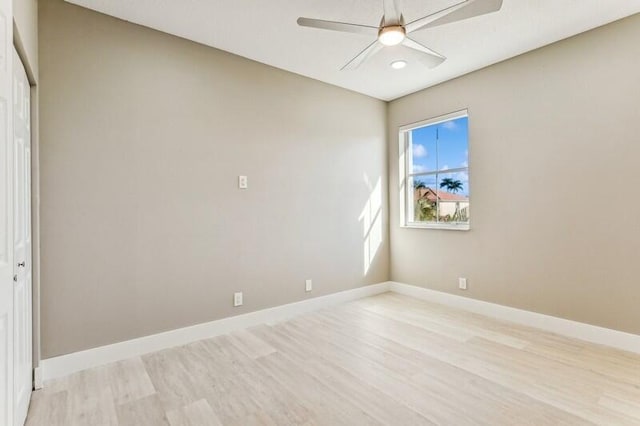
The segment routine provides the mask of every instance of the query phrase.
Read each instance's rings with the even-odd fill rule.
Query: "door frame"
[[[40,338],[40,219],[40,195],[39,127],[38,88],[37,76],[33,69],[36,64],[30,63],[26,50],[18,29],[14,22],[13,29],[13,44],[25,68],[30,86],[31,108],[31,210],[32,264],[32,367],[34,371],[34,389],[42,389],[42,376],[40,372],[41,351]]]
[[[25,115],[24,104],[31,106],[31,88],[24,65],[14,47],[12,51],[13,67],[13,159],[14,163],[13,178],[14,266],[14,295],[13,348],[14,352],[13,361],[14,388],[13,393],[13,413],[15,426],[22,425],[26,420],[34,386],[33,349],[33,300],[32,291],[33,287],[31,203],[31,130],[30,109]],[[24,314],[28,314],[28,324],[24,324]],[[28,354],[24,354],[25,345],[28,345]],[[24,198],[25,191],[28,191],[29,199]],[[28,157],[28,164],[24,161]],[[28,360],[23,357],[28,356]]]

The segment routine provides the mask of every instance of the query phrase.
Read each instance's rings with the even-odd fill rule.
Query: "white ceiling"
[[[340,71],[341,67],[372,41],[370,36],[324,31],[299,27],[295,22],[299,16],[377,26],[382,16],[382,0],[66,0],[72,3],[129,21],[217,48],[289,71],[385,100],[391,100],[619,19],[640,12],[640,0],[505,0],[500,12],[413,33],[413,38],[446,56],[448,60],[435,69],[428,69],[418,63],[412,51],[400,46],[387,48],[355,71]],[[454,4],[460,0],[399,0],[407,22]],[[405,69],[395,71],[388,65],[395,59],[406,59],[409,63]]]

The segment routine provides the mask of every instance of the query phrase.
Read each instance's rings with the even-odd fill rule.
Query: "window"
[[[468,161],[468,118],[467,111],[461,111],[400,128],[400,177],[402,184],[402,226],[413,227],[469,230],[470,211]]]

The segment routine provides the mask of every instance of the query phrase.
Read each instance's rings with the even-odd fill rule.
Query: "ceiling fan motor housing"
[[[378,36],[379,41],[383,44],[387,46],[392,46],[400,44],[404,39],[406,35],[406,29],[401,25],[391,25],[380,28]]]

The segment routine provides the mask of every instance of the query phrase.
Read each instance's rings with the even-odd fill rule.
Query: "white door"
[[[12,0],[0,0],[0,425],[13,425],[13,407],[14,403],[13,392],[13,358],[14,350],[13,343],[14,263],[13,250],[13,197],[12,190],[13,168],[13,149],[12,82]]]
[[[13,175],[14,223],[14,274],[16,278],[14,288],[14,395],[15,404],[14,421],[15,426],[23,425],[26,418],[32,389],[32,304],[31,290],[32,286],[31,249],[31,140],[30,127],[30,86],[25,69],[15,49],[13,55],[14,102],[13,107],[14,144],[13,153],[14,158]]]

